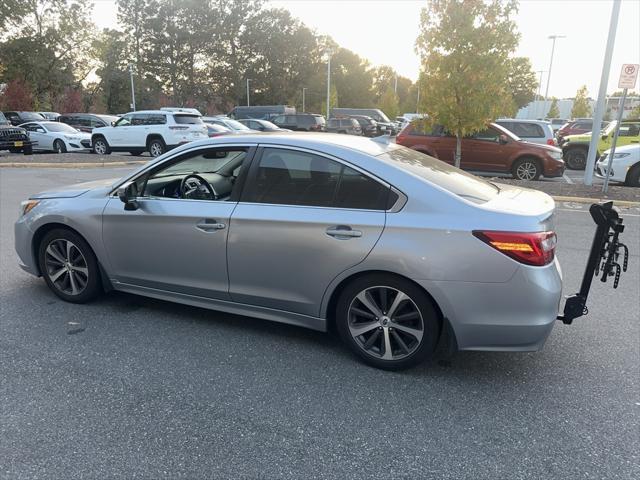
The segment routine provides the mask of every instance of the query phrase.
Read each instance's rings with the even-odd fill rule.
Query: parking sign
[[[640,65],[636,64],[623,64],[619,80],[618,88],[625,89],[633,89],[637,80],[638,72],[640,69]]]

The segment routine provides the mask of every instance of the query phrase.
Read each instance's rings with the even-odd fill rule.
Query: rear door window
[[[184,114],[174,114],[173,116],[176,123],[179,124],[202,124],[203,122],[200,116],[196,115]]]
[[[521,138],[544,138],[544,132],[541,127],[537,124],[520,122],[514,122],[512,128],[510,128],[515,134]]]
[[[341,163],[319,155],[295,150],[271,148],[265,148],[261,157],[255,173],[247,186],[245,201],[258,203],[359,209],[386,210],[390,188],[385,185]]]

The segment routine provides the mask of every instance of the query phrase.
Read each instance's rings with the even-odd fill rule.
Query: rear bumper
[[[536,351],[542,348],[556,321],[562,292],[562,276],[557,258],[553,263],[544,267],[533,267],[521,266],[509,281],[501,283],[459,282],[429,282],[417,280],[433,297],[450,323],[460,350],[511,351]]]

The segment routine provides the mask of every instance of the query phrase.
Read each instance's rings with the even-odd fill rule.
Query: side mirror
[[[499,143],[503,145],[507,144],[509,142],[508,139],[507,135],[503,134],[502,133],[499,137]]]
[[[601,139],[604,141],[608,140],[608,135],[605,134],[601,136]]]
[[[116,126],[116,122],[114,121],[113,121],[109,123],[112,125],[110,126],[114,127]]]
[[[118,188],[118,196],[123,203],[125,204],[124,209],[128,211],[135,210],[139,207],[137,200],[138,194],[138,190],[136,182],[132,181],[125,184]]]

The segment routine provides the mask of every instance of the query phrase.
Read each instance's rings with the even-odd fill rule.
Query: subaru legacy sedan
[[[206,139],[178,147],[121,179],[81,184],[34,195],[22,203],[21,215],[15,225],[15,245],[23,270],[43,278],[51,290],[64,301],[86,303],[105,291],[116,290],[325,331],[333,325],[349,348],[367,364],[395,370],[411,366],[431,356],[445,331],[459,350],[533,351],[541,348],[556,321],[562,287],[553,222],[554,202],[547,194],[523,188],[490,183],[415,150],[360,137],[311,133],[264,133]]]

